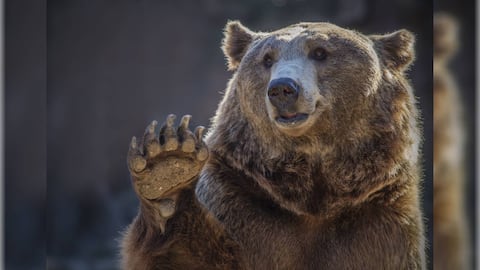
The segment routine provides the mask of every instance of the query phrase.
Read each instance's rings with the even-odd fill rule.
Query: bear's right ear
[[[226,26],[224,32],[224,38],[222,42],[222,49],[226,57],[228,62],[228,66],[229,70],[236,70],[246,52],[248,47],[254,39],[254,34],[256,34],[244,26],[238,21],[229,21]]]

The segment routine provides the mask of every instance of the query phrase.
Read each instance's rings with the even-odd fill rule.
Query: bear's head
[[[227,23],[223,45],[223,50],[227,58],[229,69],[236,71],[236,87],[244,115],[250,119],[263,120],[285,135],[294,137],[332,130],[341,120],[343,128],[346,121],[354,120],[350,128],[362,124],[361,114],[368,114],[369,108],[364,104],[369,102],[369,96],[376,92],[382,79],[384,70],[388,70],[390,76],[394,73],[400,73],[407,68],[413,59],[413,35],[405,30],[382,36],[368,36],[327,23],[301,23],[269,33],[254,33],[237,21]],[[262,127],[268,124],[262,123]]]
[[[225,160],[234,168],[250,176],[278,202],[286,208],[299,213],[319,211],[317,199],[330,200],[327,194],[349,198],[365,198],[392,184],[386,180],[393,176],[400,177],[402,169],[406,174],[408,166],[416,166],[419,140],[415,102],[412,90],[404,73],[414,59],[414,35],[404,29],[385,35],[366,35],[327,23],[300,23],[272,32],[253,32],[237,21],[227,23],[222,48],[226,56],[229,69],[234,72],[206,139],[214,158]]]

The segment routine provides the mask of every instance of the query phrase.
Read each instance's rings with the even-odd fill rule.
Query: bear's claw
[[[191,153],[195,151],[195,138],[192,132],[188,129],[188,125],[191,118],[191,116],[190,115],[186,115],[182,117],[181,122],[178,128],[177,133],[179,137],[179,138],[182,142],[182,146],[181,148],[183,152]]]
[[[171,114],[167,117],[165,125],[161,128],[160,133],[160,143],[163,144],[165,152],[166,151],[171,151],[177,149],[178,145],[178,141],[177,134],[173,126],[174,125],[174,121],[177,117],[173,114]]]
[[[155,132],[156,127],[158,123],[156,122],[158,121],[152,121],[152,122],[147,128],[144,135],[144,142],[145,152],[148,157],[153,157],[157,156],[160,152],[161,151],[158,137]]]
[[[138,147],[136,137],[134,136],[131,141],[129,152],[129,166],[132,170],[136,172],[140,172],[145,169],[147,163],[146,160],[142,157]]]
[[[194,133],[190,131],[188,127],[191,117],[190,115],[183,116],[177,129],[174,126],[175,115],[171,114],[167,118],[157,135],[157,121],[153,121],[146,129],[141,143],[137,142],[136,136],[132,138],[128,155],[128,163],[130,171],[132,175],[135,189],[140,196],[149,199],[157,199],[182,187],[191,182],[199,173],[208,157],[208,150],[202,139],[205,128],[201,126],[197,127]]]
[[[206,147],[202,147],[202,144],[198,144],[196,147],[197,150],[198,148],[197,155],[197,159],[201,161],[203,161],[207,159],[208,157],[208,150]],[[197,141],[203,143],[201,138],[203,138],[204,130],[205,132],[205,127],[201,126],[198,126],[195,130],[195,136],[197,140]]]

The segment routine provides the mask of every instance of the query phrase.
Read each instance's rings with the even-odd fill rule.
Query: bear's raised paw
[[[128,154],[128,166],[133,179],[133,185],[138,195],[149,200],[162,198],[171,194],[189,184],[199,174],[205,163],[208,157],[208,150],[202,139],[205,128],[201,126],[197,127],[193,134],[188,127],[191,116],[187,115],[183,116],[177,129],[174,127],[175,115],[170,114],[163,125],[157,133],[157,121],[153,121],[146,129],[142,142],[137,142],[136,136],[132,138]]]

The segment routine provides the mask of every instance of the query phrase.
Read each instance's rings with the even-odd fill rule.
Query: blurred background
[[[475,86],[476,76],[475,61],[472,56],[476,55],[475,16],[475,1],[460,1],[434,0],[434,7],[435,16],[434,23],[434,164],[434,260],[434,269],[446,270],[451,269],[479,269],[474,267],[477,260],[475,246],[475,241],[478,227],[475,223],[476,188],[475,165],[475,138],[475,103],[476,97]]]
[[[46,253],[48,269],[118,269],[118,242],[124,229],[136,215],[138,203],[131,186],[126,163],[128,144],[133,135],[141,135],[147,124],[154,119],[162,121],[168,113],[193,115],[192,124],[208,126],[230,76],[220,46],[223,28],[228,19],[237,19],[254,31],[270,31],[301,21],[326,21],[366,33],[385,33],[405,28],[415,33],[417,58],[409,73],[421,110],[425,140],[423,145],[424,173],[422,205],[425,215],[425,224],[430,247],[432,236],[432,159],[433,113],[432,84],[432,10],[440,7],[430,1],[398,0],[389,1],[373,0],[280,0],[260,1],[182,0],[170,1],[136,0],[98,1],[52,0],[47,2],[24,0],[5,0],[5,51],[6,77],[5,81],[6,113],[5,217],[6,269],[44,269]],[[462,87],[465,105],[473,105],[473,87]],[[474,80],[474,69],[468,66],[459,74],[459,80]],[[474,10],[471,1],[465,4],[470,15]],[[454,6],[459,10],[461,5],[457,0]],[[474,61],[466,53],[463,59]],[[473,110],[468,120],[473,122]],[[431,247],[428,251],[431,266]]]

